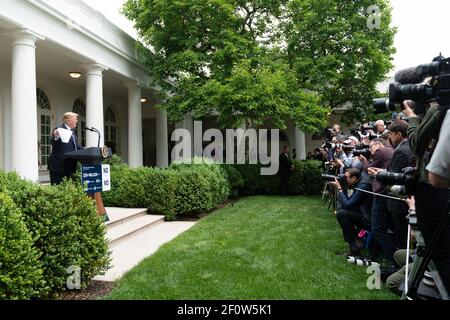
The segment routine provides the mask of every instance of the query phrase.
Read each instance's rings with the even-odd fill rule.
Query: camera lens
[[[433,87],[429,85],[425,84],[409,84],[403,85],[395,82],[390,84],[389,89],[389,102],[401,104],[405,100],[413,100],[419,102],[425,102],[431,100],[434,96]]]

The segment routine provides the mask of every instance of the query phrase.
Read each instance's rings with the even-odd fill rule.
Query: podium
[[[102,161],[113,156],[110,148],[104,147],[90,147],[83,149],[65,153],[63,157],[70,159],[75,159],[83,165],[101,165]],[[94,192],[93,197],[96,202],[97,214],[103,216],[106,221],[108,221],[108,217],[106,212],[100,192]]]

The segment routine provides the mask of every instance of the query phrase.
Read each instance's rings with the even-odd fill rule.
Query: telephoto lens
[[[347,262],[351,264],[355,264],[359,266],[363,266],[380,265],[376,262],[374,262],[367,258],[356,257],[354,256],[350,256],[348,257],[347,258]]]

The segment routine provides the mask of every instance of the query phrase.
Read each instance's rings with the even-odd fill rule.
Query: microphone
[[[420,83],[424,80],[423,79],[418,72],[417,67],[411,67],[413,68],[409,68],[398,71],[395,75],[395,82],[397,82],[401,84],[416,84]]]
[[[98,147],[100,147],[100,143],[101,135],[99,130],[93,127],[91,128],[86,127],[82,127],[83,130],[89,130],[89,131],[97,133],[98,137]]]

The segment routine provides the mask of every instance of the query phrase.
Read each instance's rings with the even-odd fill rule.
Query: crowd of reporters
[[[450,194],[448,190],[450,182],[450,114],[444,119],[448,109],[440,107],[437,103],[429,103],[425,113],[418,115],[414,114],[414,102],[409,100],[403,103],[402,114],[393,114],[391,121],[378,120],[373,124],[365,124],[347,134],[342,131],[337,123],[329,131],[329,136],[321,148],[315,150],[314,155],[310,154],[309,158],[323,161],[330,194],[334,194],[337,200],[336,217],[342,230],[344,240],[348,245],[348,250],[343,254],[349,257],[361,257],[364,250],[368,261],[378,261],[381,266],[382,279],[395,278],[390,287],[393,291],[398,292],[396,275],[403,266],[398,263],[407,259],[403,250],[407,247],[408,229],[407,214],[417,213],[419,228],[426,242],[430,241],[443,215],[447,213]],[[450,290],[450,218],[439,240],[432,258],[446,288]],[[400,194],[390,187],[394,181],[403,185]],[[361,234],[371,236],[371,241],[362,241]],[[405,202],[395,198],[409,198]]]

